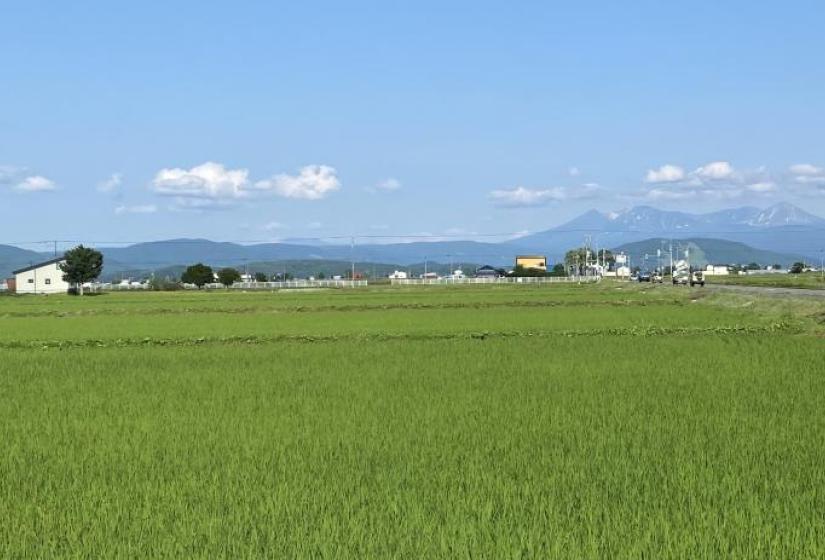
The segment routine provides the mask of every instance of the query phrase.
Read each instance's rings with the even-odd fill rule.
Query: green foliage
[[[516,265],[512,271],[507,276],[514,277],[542,277],[549,276],[547,272],[543,270],[535,268],[526,268],[522,265]]]
[[[240,273],[236,268],[227,267],[218,270],[217,274],[218,282],[222,284],[226,287],[230,286],[241,279]]]
[[[148,282],[150,290],[155,291],[175,291],[183,289],[179,282],[166,278],[153,277]]]
[[[793,274],[799,274],[803,272],[806,266],[804,262],[796,262],[790,267],[789,272]]]
[[[0,494],[0,542],[7,557],[145,557],[490,558],[819,558],[825,551],[825,519],[820,489],[824,487],[825,379],[821,371],[822,340],[790,328],[796,318],[777,319],[741,302],[691,301],[691,290],[603,283],[599,286],[553,285],[422,287],[278,294],[213,291],[114,293],[98,298],[0,298]]]
[[[197,263],[188,267],[181,276],[181,282],[188,284],[192,284],[196,286],[200,289],[205,285],[214,281],[214,274],[212,268],[201,263]]]
[[[548,274],[548,276],[559,277],[563,277],[567,276],[565,265],[562,263],[556,263]]]
[[[63,273],[63,280],[77,287],[81,296],[83,292],[82,284],[94,280],[100,276],[103,268],[103,255],[97,250],[80,245],[64,253],[65,262],[60,264],[60,268]]]
[[[255,272],[254,275],[254,281],[260,283],[267,282],[268,280],[267,276],[265,273],[261,272]]]
[[[594,263],[597,261],[597,255],[595,250],[585,247],[580,247],[566,251],[564,262],[566,269],[573,269],[577,270],[579,274],[584,274],[587,262]],[[598,261],[601,263],[603,259],[608,265],[615,263],[615,257],[610,250],[604,250],[600,249],[598,252]]]

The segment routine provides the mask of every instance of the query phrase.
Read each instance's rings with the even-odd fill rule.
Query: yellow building
[[[547,270],[547,260],[545,256],[529,255],[516,256],[516,266],[521,266],[526,269],[537,269],[545,271]]]

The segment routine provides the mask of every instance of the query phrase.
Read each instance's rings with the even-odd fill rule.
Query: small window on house
[[[50,285],[51,284],[51,280],[52,279],[48,278],[44,280],[46,285]]]
[[[27,281],[27,283],[34,283],[34,282],[33,278],[29,278]]]

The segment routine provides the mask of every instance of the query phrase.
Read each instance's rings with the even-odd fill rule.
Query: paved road
[[[777,297],[811,297],[825,299],[825,290],[817,289],[790,288],[776,287],[751,286],[707,283],[705,289],[709,290],[728,291],[747,294],[772,296]]]

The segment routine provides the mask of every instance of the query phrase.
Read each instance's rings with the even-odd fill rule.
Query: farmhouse
[[[485,265],[480,267],[475,270],[475,278],[495,278],[502,277],[506,275],[506,273],[503,269],[499,269],[489,265]]]
[[[533,255],[522,255],[516,257],[515,266],[521,266],[526,269],[536,269],[546,271],[547,269],[547,260],[545,256]]]
[[[16,293],[21,294],[50,294],[67,293],[71,285],[63,280],[63,273],[58,266],[66,260],[62,257],[32,265],[28,267],[13,271],[15,280],[14,283]]]

